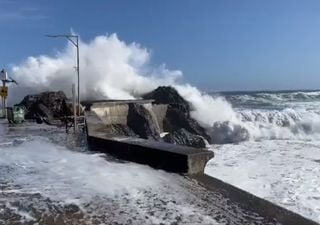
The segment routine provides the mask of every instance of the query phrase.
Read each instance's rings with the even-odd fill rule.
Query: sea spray
[[[132,99],[136,96],[151,90],[161,84],[174,84],[178,78],[182,76],[181,71],[173,71],[169,70],[163,65],[153,69],[150,64],[150,52],[136,43],[127,44],[119,40],[116,34],[99,36],[88,43],[80,41],[80,53],[81,99],[100,99],[104,98],[117,99]],[[19,88],[14,88],[14,97],[13,101],[17,101],[22,97],[19,92],[21,92],[25,89],[31,89],[35,92],[51,89],[66,91],[67,96],[71,94],[71,85],[75,82],[76,74],[74,70],[76,50],[70,44],[66,48],[59,52],[54,56],[44,55],[28,58],[20,64],[12,67],[12,76],[20,82]]]
[[[208,129],[214,141],[218,138],[218,142],[236,142],[248,140],[281,138],[285,139],[298,137],[305,138],[311,132],[320,133],[320,116],[316,113],[309,115],[302,111],[296,111],[289,107],[285,110],[272,112],[256,111],[252,110],[244,111],[236,111],[224,97],[218,96],[213,97],[202,92],[190,84],[181,82],[183,77],[181,71],[168,69],[164,64],[154,68],[151,63],[151,54],[149,50],[137,43],[126,43],[120,40],[116,34],[110,35],[98,36],[88,43],[81,41],[80,62],[81,68],[81,99],[133,99],[138,97],[142,94],[150,91],[161,85],[169,85],[175,87],[181,96],[191,103],[192,110],[191,116],[199,121],[202,126]],[[74,69],[76,52],[74,47],[69,44],[66,48],[52,56],[47,55],[31,56],[21,63],[12,67],[12,77],[19,81],[19,87],[12,87],[11,103],[19,102],[24,95],[47,90],[62,90],[70,96],[71,84],[75,82],[76,74]],[[257,93],[253,95],[241,95],[241,99],[235,97],[236,102],[240,104],[246,102],[261,104],[266,104],[283,100],[292,101],[299,99],[310,100],[319,98],[319,92],[304,93],[296,92],[291,94],[287,93],[274,94],[270,93]]]
[[[133,99],[142,94],[152,90],[158,86],[163,85],[170,85],[176,88],[185,99],[191,103],[193,109],[191,115],[201,123],[204,127],[211,127],[215,121],[232,121],[236,120],[236,114],[232,109],[231,105],[222,98],[212,98],[189,84],[182,84],[178,82],[182,77],[182,72],[178,70],[168,70],[164,64],[157,67],[152,67],[150,63],[151,54],[147,49],[136,43],[127,44],[119,39],[115,33],[110,35],[98,36],[88,43],[81,42],[81,52],[80,56],[81,74],[81,99]],[[18,102],[27,92],[38,92],[48,90],[63,90],[66,94],[70,96],[70,89],[71,85],[75,80],[74,62],[75,52],[74,48],[69,44],[65,49],[59,52],[54,56],[43,55],[35,57],[29,57],[19,65],[12,66],[12,77],[19,81],[19,88],[13,88],[14,93],[11,102]]]

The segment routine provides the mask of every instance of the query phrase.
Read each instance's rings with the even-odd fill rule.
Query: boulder
[[[187,129],[182,128],[182,129],[177,130],[164,136],[163,139],[165,142],[175,144],[188,146],[198,148],[204,148],[206,147],[206,143],[203,137],[191,133],[186,130]]]
[[[149,139],[160,140],[160,130],[157,123],[148,110],[142,105],[134,103],[129,103],[129,109],[127,119],[127,124],[131,130],[140,137],[145,139]]]
[[[199,125],[199,123],[194,119],[187,115],[177,107],[170,105],[168,105],[167,111],[164,119],[163,120],[163,130],[166,132],[171,132],[171,133],[180,129],[183,128],[189,132],[193,134],[203,136],[210,144],[211,140],[211,139],[209,135],[207,134],[205,129]]]
[[[168,132],[172,133],[179,130],[183,128],[190,133],[204,137],[208,142],[211,142],[211,139],[204,128],[200,126],[200,124],[190,116],[190,112],[191,108],[189,103],[172,87],[168,86],[161,86],[156,89],[142,96],[145,99],[152,99],[154,100],[153,104],[164,104],[168,105],[166,114],[164,118],[163,117],[163,122],[162,126],[164,132]]]
[[[44,117],[50,120],[55,119],[59,119],[67,115],[68,116],[72,115],[72,107],[66,103],[67,99],[65,95],[61,90],[57,92],[44,92],[39,94],[33,95],[28,95],[23,99],[19,105],[24,105],[26,108],[26,116],[25,114],[26,119],[34,119],[39,117]]]

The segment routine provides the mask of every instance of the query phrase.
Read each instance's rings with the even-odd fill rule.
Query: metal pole
[[[58,38],[63,37],[68,39],[77,49],[77,81],[78,85],[77,90],[77,100],[78,108],[77,106],[78,112],[77,114],[80,116],[80,81],[80,75],[79,58],[79,36],[77,35],[67,34],[59,34],[57,35],[45,35],[48,37],[54,38]],[[75,42],[73,38],[76,38],[76,40]]]
[[[79,60],[79,40],[78,36],[76,36],[76,40],[77,54],[77,75],[78,81],[78,85],[77,89],[78,88],[77,92],[78,96],[77,95],[78,100],[77,98],[78,102],[77,100],[78,106],[78,114],[80,117],[80,75]]]
[[[76,133],[77,124],[77,120],[76,107],[76,97],[75,88],[75,84],[72,85],[72,89],[73,105],[73,109],[74,125],[74,133]]]
[[[7,97],[3,96],[3,110],[4,118],[7,118],[6,105],[6,98]],[[2,81],[3,85],[3,88],[5,88],[5,81]]]
[[[3,118],[5,118],[5,108],[4,97],[1,97],[2,105],[2,110]]]

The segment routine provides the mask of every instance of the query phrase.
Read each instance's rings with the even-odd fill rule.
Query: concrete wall
[[[153,105],[151,100],[131,100],[129,101],[112,101],[100,102],[102,101],[94,102],[89,102],[83,103],[87,106],[87,110],[94,111],[104,124],[108,125],[113,124],[120,124],[127,125],[127,120],[129,105],[130,103],[141,104],[149,111],[155,122],[155,125],[159,127],[160,132],[164,132],[163,129],[163,120],[166,114],[168,106],[165,104],[161,104]]]
[[[104,124],[108,125],[113,124],[121,124],[126,125],[127,123],[128,110],[129,108],[128,104],[118,104],[120,105],[114,104],[110,104],[103,107],[93,105],[91,108],[92,111],[96,113],[98,117],[102,120]]]
[[[112,154],[120,158],[149,165],[153,167],[162,169],[173,172],[193,174],[203,173],[206,163],[214,156],[213,152],[202,149],[198,149],[149,140],[137,138],[113,136],[109,133],[105,131],[104,127],[106,126],[101,117],[96,114],[95,110],[85,112],[87,135],[89,146],[95,150],[99,150],[99,151]]]

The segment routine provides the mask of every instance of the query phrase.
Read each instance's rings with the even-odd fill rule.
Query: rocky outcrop
[[[156,121],[154,119],[149,111],[142,105],[133,103],[129,103],[129,110],[127,118],[127,124],[138,136],[142,138],[149,139],[160,140],[160,131]]]
[[[187,131],[187,130],[183,128],[167,134],[163,137],[163,139],[165,142],[175,144],[182,145],[199,148],[204,148],[206,147],[206,143],[203,137],[198,135],[193,134]]]
[[[207,134],[205,129],[199,125],[199,123],[195,120],[175,106],[169,105],[167,110],[166,115],[163,121],[163,128],[165,132],[173,132],[183,128],[189,132],[193,134],[202,136],[203,137],[209,142],[211,142],[211,137]]]
[[[161,86],[153,91],[142,96],[145,99],[152,99],[154,100],[153,104],[168,104],[166,115],[163,119],[162,127],[164,132],[168,132],[172,133],[179,130],[183,128],[190,133],[195,135],[199,135],[203,137],[211,144],[211,138],[203,127],[201,127],[199,123],[190,116],[190,112],[191,108],[190,104],[182,97],[179,94],[173,87],[167,86]]]
[[[143,99],[150,99],[154,100],[154,104],[168,104],[179,109],[181,111],[187,114],[189,114],[190,110],[190,106],[188,102],[182,97],[179,94],[173,87],[167,86],[161,86],[156,89],[142,96]]]
[[[48,121],[55,119],[60,119],[66,115],[68,116],[72,115],[72,107],[66,103],[67,99],[65,95],[62,91],[56,92],[44,92],[39,94],[33,95],[28,95],[23,99],[19,105],[25,106],[26,110],[25,119],[35,119],[39,122],[39,118],[43,118]]]

